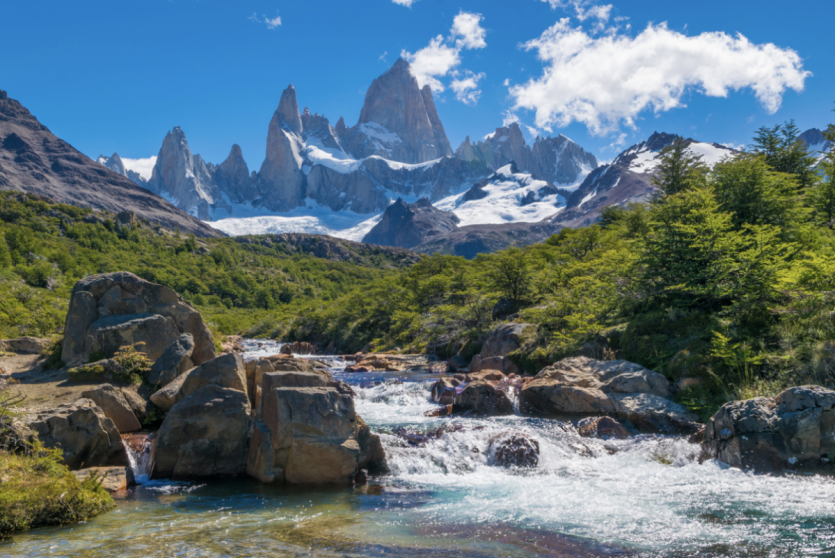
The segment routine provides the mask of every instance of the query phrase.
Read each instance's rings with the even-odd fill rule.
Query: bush
[[[0,479],[4,479],[0,487],[0,540],[10,537],[13,533],[38,527],[62,525],[84,521],[115,507],[112,498],[102,487],[100,481],[94,475],[80,482],[61,462],[61,450],[49,450],[37,443],[24,453],[18,454],[0,451]]]

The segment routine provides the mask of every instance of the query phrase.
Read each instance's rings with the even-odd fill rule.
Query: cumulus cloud
[[[502,127],[507,127],[514,123],[519,123],[520,119],[517,114],[509,110],[503,113],[503,120]]]
[[[395,4],[401,5],[403,6],[410,7],[418,0],[392,0]]]
[[[456,46],[460,49],[481,49],[487,46],[485,41],[486,31],[480,24],[483,19],[483,15],[464,12],[462,11],[454,18],[453,25],[451,32],[456,42]]]
[[[476,104],[481,95],[481,91],[478,88],[478,82],[486,76],[485,72],[477,74],[467,71],[462,77],[454,79],[450,85],[451,89],[455,92],[456,98],[460,101],[471,106]]]
[[[604,5],[599,5],[593,4],[592,0],[539,0],[549,4],[554,9],[561,9],[566,10],[573,9],[575,15],[581,22],[591,18],[599,20],[603,24],[609,20],[613,6],[612,4]]]
[[[264,15],[260,17],[254,11],[253,14],[248,17],[249,20],[258,23],[265,23],[268,29],[272,30],[282,25],[282,21],[280,15],[273,18],[269,18],[268,16]]]
[[[542,76],[509,88],[516,108],[534,110],[537,127],[547,128],[552,125],[566,126],[573,121],[583,122],[595,135],[616,131],[623,124],[635,128],[634,122],[643,111],[651,109],[657,114],[681,107],[684,94],[692,91],[713,97],[727,97],[730,90],[752,89],[758,100],[769,113],[777,112],[787,88],[802,92],[805,79],[812,74],[803,70],[801,57],[793,50],[780,48],[772,44],[754,44],[740,34],[732,36],[720,31],[688,36],[668,29],[666,24],[650,25],[635,37],[615,31],[602,36],[594,36],[580,27],[572,27],[568,18],[563,18],[536,39],[522,45],[525,50],[536,51],[545,68]]]
[[[486,47],[485,37],[487,32],[481,27],[482,15],[462,11],[454,19],[449,38],[439,35],[430,40],[429,45],[413,53],[402,50],[401,57],[410,63],[412,72],[421,87],[428,84],[436,94],[442,92],[446,89],[441,79],[448,76],[454,78],[450,86],[456,94],[456,98],[467,104],[475,104],[482,93],[477,88],[478,81],[485,77],[485,73],[475,74],[466,70],[462,71],[458,69],[461,63],[461,54],[463,50],[480,49]]]

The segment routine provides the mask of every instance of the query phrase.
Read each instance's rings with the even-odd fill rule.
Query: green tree
[[[809,203],[814,212],[817,224],[835,228],[835,125],[831,124],[823,135],[830,145],[830,149],[823,158],[819,166],[820,180],[816,187],[811,190],[809,197]]]
[[[800,131],[793,120],[773,127],[761,127],[757,132],[754,139],[753,153],[764,156],[766,162],[774,171],[790,174],[795,176],[800,187],[805,188],[813,186],[817,181],[817,176],[815,171],[816,159],[809,151],[805,143],[800,138]]]
[[[520,302],[526,299],[531,289],[531,270],[527,250],[519,247],[511,247],[490,256],[481,256],[477,259],[486,267],[485,276],[490,286],[504,297],[514,302]]]
[[[9,267],[12,263],[11,255],[2,230],[0,230],[0,269],[4,268]]]
[[[798,199],[797,190],[797,182],[794,176],[781,172],[774,172],[763,155],[742,154],[733,159],[718,163],[711,174],[711,181],[716,198],[723,211],[731,213],[734,227],[740,230],[745,224],[754,225],[774,225],[788,230],[792,229],[802,222],[805,212]]]
[[[659,157],[659,163],[653,182],[663,195],[673,195],[688,189],[702,185],[707,173],[707,167],[701,162],[701,156],[695,154],[689,150],[690,141],[676,135],[675,140],[661,150]]]

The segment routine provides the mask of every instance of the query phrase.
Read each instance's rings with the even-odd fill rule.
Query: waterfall
[[[148,481],[150,473],[152,440],[153,433],[132,433],[123,435],[123,440],[129,461],[129,465],[132,470],[137,483],[142,484]]]

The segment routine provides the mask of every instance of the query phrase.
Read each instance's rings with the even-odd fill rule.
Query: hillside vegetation
[[[170,286],[198,307],[209,319],[216,331],[229,334],[250,330],[251,335],[279,335],[277,328],[299,314],[313,301],[325,302],[334,300],[359,286],[394,275],[396,270],[412,263],[415,256],[403,250],[373,247],[323,238],[307,237],[305,244],[277,241],[275,237],[202,239],[157,227],[128,214],[115,215],[51,202],[36,196],[0,191],[0,338],[58,333],[62,330],[72,287],[78,279],[91,274],[128,270],[145,279]],[[310,255],[317,244],[335,244],[343,261],[335,261]]]

